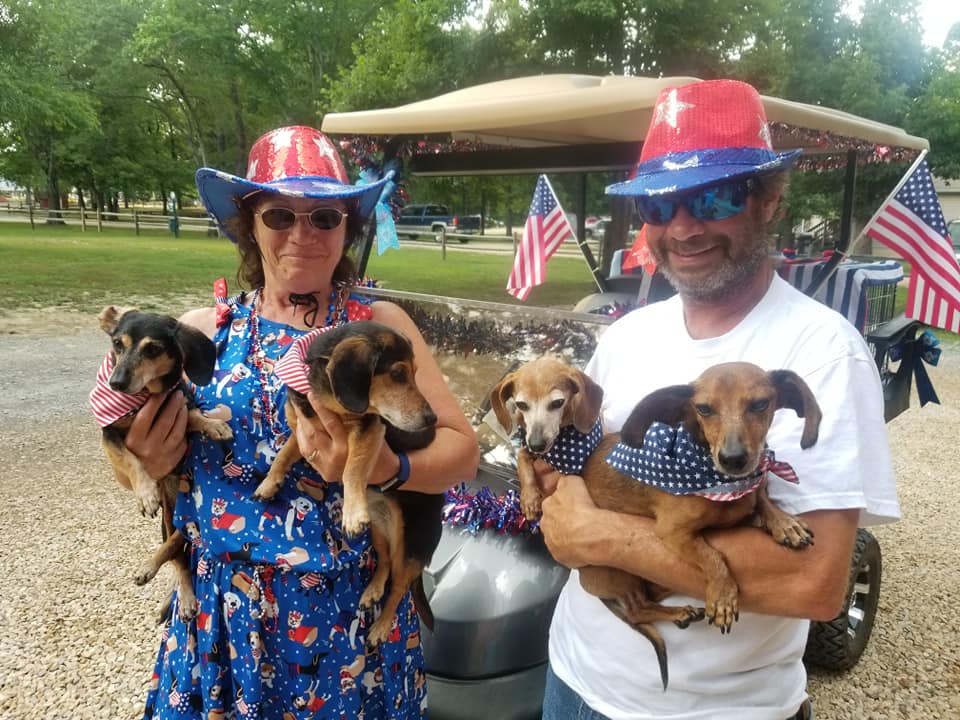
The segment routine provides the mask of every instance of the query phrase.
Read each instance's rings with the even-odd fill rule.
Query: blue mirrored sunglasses
[[[726,219],[741,213],[746,206],[748,197],[758,186],[755,178],[747,178],[695,190],[688,193],[657,196],[639,196],[635,198],[638,214],[644,223],[652,225],[664,225],[673,219],[680,205],[684,206],[695,219],[705,221]]]

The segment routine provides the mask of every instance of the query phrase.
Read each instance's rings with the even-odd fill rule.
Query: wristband
[[[410,465],[408,457],[404,452],[401,451],[396,453],[400,464],[397,474],[392,478],[387,481],[380,486],[381,491],[395,490],[404,484],[409,479],[410,471]]]

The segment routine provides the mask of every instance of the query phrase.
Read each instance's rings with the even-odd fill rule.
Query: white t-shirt
[[[809,384],[824,414],[817,444],[806,450],[799,449],[803,421],[790,410],[779,410],[767,438],[770,447],[797,470],[800,481],[796,486],[771,475],[768,484],[771,498],[793,515],[814,510],[861,508],[861,525],[889,522],[899,517],[878,372],[863,338],[840,314],[807,297],[775,275],[767,294],[740,324],[721,337],[693,341],[686,331],[679,296],[635,311],[613,324],[604,334],[586,372],[605,389],[603,413],[606,431],[618,431],[636,403],[651,391],[668,385],[688,383],[714,363],[743,360],[768,369],[793,369]],[[572,572],[555,609],[550,634],[549,652],[552,669],[594,709],[616,720],[783,720],[805,700],[806,673],[801,661],[807,636],[809,621],[743,612],[728,636],[703,621],[683,630],[670,623],[656,624],[666,642],[670,679],[668,690],[663,691],[653,648],[647,639],[629,628],[580,586],[578,573]],[[665,603],[702,605],[702,601],[674,594]]]

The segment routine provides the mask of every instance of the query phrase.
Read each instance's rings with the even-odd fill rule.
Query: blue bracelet
[[[408,457],[404,452],[401,451],[396,453],[400,464],[397,474],[392,478],[380,486],[380,491],[387,491],[396,489],[403,485],[409,478],[410,472],[410,465]]]

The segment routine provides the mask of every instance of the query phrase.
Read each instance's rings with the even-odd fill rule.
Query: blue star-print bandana
[[[769,470],[789,482],[798,483],[797,475],[787,463],[776,461],[773,451],[766,448],[759,467],[753,474],[743,477],[734,477],[717,472],[708,452],[697,443],[681,423],[675,428],[662,422],[656,422],[646,431],[643,447],[632,447],[620,442],[607,455],[606,462],[621,473],[674,495],[699,495],[715,501],[731,501],[755,491]]]
[[[589,433],[584,434],[571,425],[563,427],[551,448],[544,454],[538,455],[562,474],[580,475],[586,461],[596,448],[603,436],[602,425],[599,418]],[[512,439],[518,446],[525,446],[525,429],[521,426],[514,435]]]

